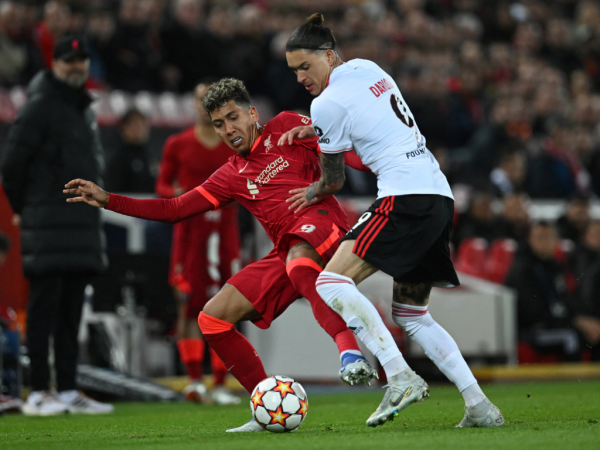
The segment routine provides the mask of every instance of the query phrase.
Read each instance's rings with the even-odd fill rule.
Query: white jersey
[[[426,148],[425,139],[420,133],[416,123],[397,86],[390,76],[376,64],[368,60],[356,59],[336,67],[331,74],[328,86],[311,104],[311,116],[322,153],[334,154],[354,149],[363,162],[378,178],[378,198],[401,195],[418,194],[435,194],[453,198],[450,187],[435,158]]]

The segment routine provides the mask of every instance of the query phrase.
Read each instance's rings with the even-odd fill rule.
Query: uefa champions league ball
[[[306,393],[303,387],[293,379],[285,376],[272,376],[261,381],[255,388],[251,397],[250,404],[253,416],[258,424],[268,431],[279,433],[292,431],[298,428],[307,415],[308,401]]]

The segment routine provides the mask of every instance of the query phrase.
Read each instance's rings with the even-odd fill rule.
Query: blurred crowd
[[[554,222],[532,219],[529,201],[526,195],[518,193],[507,194],[500,202],[493,202],[491,195],[480,192],[474,195],[466,212],[456,217],[453,240],[455,268],[460,272],[506,285],[514,289],[517,296],[517,322],[519,341],[519,362],[532,363],[568,360],[600,360],[600,222],[591,217],[589,200],[582,196],[573,197],[568,203],[564,213]]]
[[[309,108],[311,97],[301,89],[285,62],[285,43],[291,31],[317,10],[325,14],[327,26],[331,27],[338,40],[338,51],[343,59],[364,58],[377,62],[397,80],[432,151],[436,154],[452,184],[464,183],[500,196],[520,190],[535,198],[567,198],[574,194],[600,195],[600,162],[598,122],[600,118],[600,4],[592,0],[523,0],[519,2],[471,0],[338,0],[320,3],[314,0],[1,0],[0,5],[0,85],[26,84],[36,71],[50,64],[54,40],[66,33],[85,33],[92,47],[92,86],[129,91],[190,92],[198,80],[208,76],[232,76],[244,80],[253,96],[267,96],[276,110]]]

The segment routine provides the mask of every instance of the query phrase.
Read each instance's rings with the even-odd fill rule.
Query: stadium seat
[[[518,342],[518,364],[533,364],[556,363],[562,361],[557,355],[547,354],[540,353],[527,343],[523,342]]]
[[[459,246],[456,259],[456,268],[457,270],[466,274],[481,278],[486,278],[486,273],[485,264],[487,256],[488,245],[485,239],[479,238],[470,238],[463,241]]]
[[[515,240],[509,239],[497,239],[491,246],[489,251],[485,271],[486,269],[486,278],[490,281],[501,284],[503,283],[513,262],[514,256],[518,246]]]

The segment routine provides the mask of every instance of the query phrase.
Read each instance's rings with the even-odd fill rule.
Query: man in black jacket
[[[8,136],[1,168],[2,182],[15,215],[15,223],[20,223],[23,269],[30,283],[30,295],[27,320],[27,341],[31,366],[31,393],[22,411],[29,415],[48,415],[69,412],[101,413],[112,411],[112,406],[95,402],[76,390],[77,338],[85,288],[91,276],[105,269],[107,265],[99,212],[89,208],[66,205],[62,196],[64,182],[84,173],[92,179],[99,180],[104,164],[97,124],[90,106],[92,99],[83,88],[89,72],[89,57],[84,42],[76,37],[63,37],[55,46],[52,70],[39,72],[28,87],[29,100],[19,112]],[[57,396],[49,390],[50,373],[48,365],[49,337],[53,336],[57,390]]]
[[[578,282],[577,293],[577,305],[578,315],[576,319],[577,326],[581,331],[585,341],[586,347],[590,348],[591,360],[600,361],[600,221],[594,220],[588,226],[581,241],[577,247],[571,259],[571,265],[573,273]]]
[[[519,340],[526,342],[540,351],[558,354],[569,360],[576,360],[581,358],[580,335],[575,325],[575,305],[567,284],[567,273],[565,267],[554,259],[557,237],[555,227],[547,222],[538,222],[531,227],[527,243],[520,248],[504,283],[517,291],[517,312]]]

